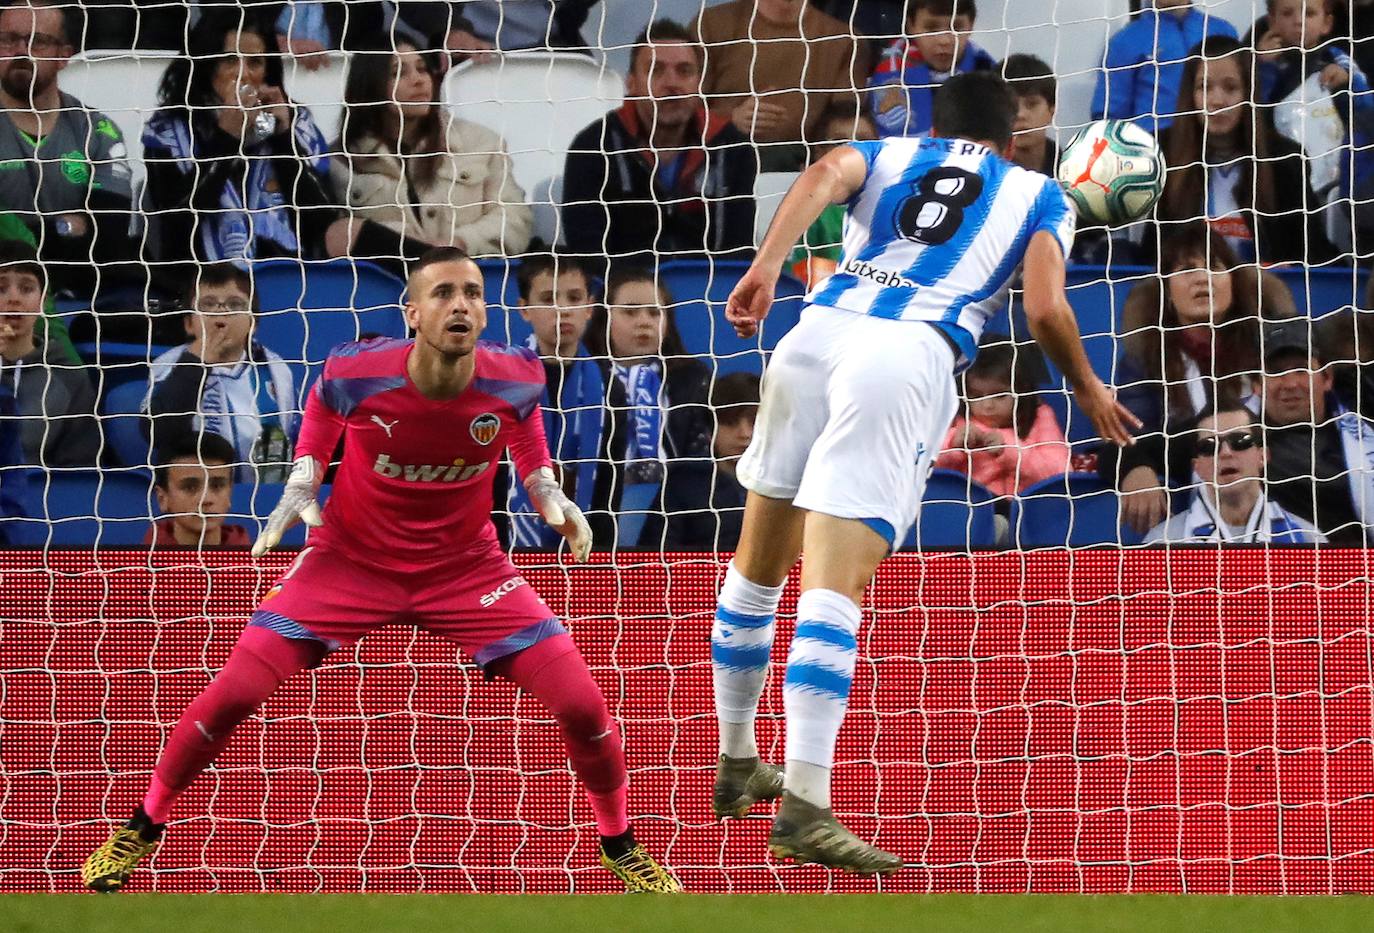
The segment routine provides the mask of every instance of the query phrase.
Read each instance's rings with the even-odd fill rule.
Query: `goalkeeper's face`
[[[474,261],[463,259],[433,263],[422,268],[411,277],[405,309],[407,323],[416,333],[418,342],[445,356],[457,357],[471,354],[487,322],[482,272]]]

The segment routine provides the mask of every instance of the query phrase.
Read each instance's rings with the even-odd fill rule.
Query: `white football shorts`
[[[800,508],[833,516],[864,520],[899,547],[915,520],[930,466],[956,413],[955,354],[946,339],[929,323],[878,318],[814,304],[805,309],[797,326],[778,343],[763,380],[761,404],[752,441],[738,465],[737,476],[744,487],[766,497],[793,501]]]

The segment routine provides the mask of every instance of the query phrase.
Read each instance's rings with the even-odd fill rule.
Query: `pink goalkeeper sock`
[[[601,793],[586,790],[586,796],[595,816],[599,834],[603,836],[618,836],[626,832],[629,828],[627,804],[628,783],[615,790]]]
[[[178,793],[176,789],[168,787],[155,773],[143,801],[143,809],[153,823],[163,824],[168,821],[172,804]]]

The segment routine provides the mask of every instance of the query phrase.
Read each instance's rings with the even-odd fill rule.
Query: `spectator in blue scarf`
[[[667,462],[681,458],[710,458],[713,419],[708,405],[710,372],[700,361],[688,355],[675,323],[672,295],[650,267],[613,267],[606,283],[604,305],[594,313],[586,342],[601,363],[607,386],[608,408],[602,457],[591,519],[599,546],[660,546],[662,539],[662,489]]]
[[[550,452],[561,474],[564,491],[585,513],[590,511],[602,446],[606,396],[603,371],[582,342],[592,315],[592,275],[578,259],[543,254],[527,257],[517,270],[519,313],[533,331],[527,344],[544,362],[547,386],[541,403]],[[510,483],[511,543],[515,546],[556,549],[563,538],[536,513],[522,485]]]

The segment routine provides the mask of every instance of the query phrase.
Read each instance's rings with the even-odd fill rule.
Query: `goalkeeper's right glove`
[[[253,546],[251,553],[253,557],[259,557],[278,545],[283,533],[295,524],[298,519],[311,527],[320,527],[323,523],[317,496],[322,480],[322,475],[313,457],[306,455],[295,460],[279,502],[269,517],[264,529]]]

